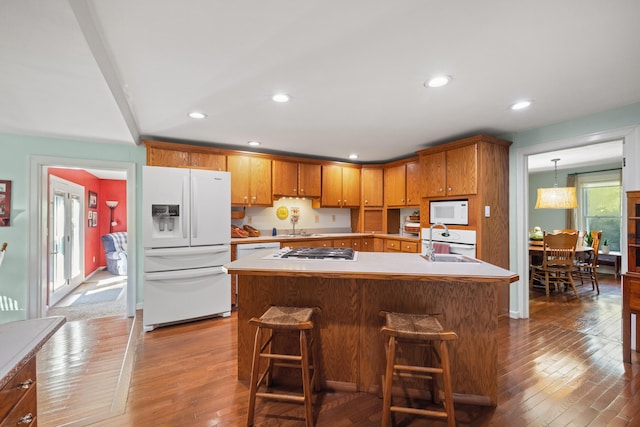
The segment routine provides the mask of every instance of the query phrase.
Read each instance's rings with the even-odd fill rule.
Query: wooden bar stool
[[[312,407],[312,386],[318,391],[319,383],[318,369],[313,367],[318,364],[317,349],[314,341],[313,330],[314,326],[312,318],[316,308],[308,308],[277,306],[272,306],[259,318],[251,318],[249,323],[257,325],[254,348],[250,384],[249,404],[247,426],[253,426],[256,397],[278,400],[303,403],[305,407],[306,426],[314,426]],[[302,369],[302,395],[296,394],[269,392],[257,392],[263,382],[269,389],[274,366]],[[272,353],[273,340],[278,332],[299,330],[299,343],[300,351],[299,355]],[[261,357],[267,360],[267,367],[261,374],[259,370]],[[269,329],[269,334],[264,343],[262,336],[265,329]],[[312,365],[309,360],[309,346],[311,348]],[[312,370],[313,375],[309,375]]]
[[[449,360],[447,346],[447,341],[457,340],[456,332],[444,331],[442,326],[434,316],[386,312],[380,312],[381,316],[385,316],[385,324],[380,331],[389,338],[387,346],[385,377],[383,387],[383,403],[382,426],[386,427],[390,425],[391,419],[391,412],[399,412],[444,419],[448,419],[448,426],[455,427],[455,419]],[[392,406],[391,392],[394,375],[403,378],[407,378],[429,380],[431,385],[431,395],[433,402],[444,406],[444,411],[397,406]],[[432,360],[440,359],[439,367],[434,363],[430,366],[424,366],[396,364],[396,349],[399,342],[411,345],[426,346],[431,349],[433,356]],[[442,376],[444,401],[440,402],[440,394],[436,375]]]

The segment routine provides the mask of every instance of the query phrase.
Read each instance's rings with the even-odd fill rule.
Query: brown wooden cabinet
[[[421,152],[420,160],[422,197],[444,197],[476,194],[478,177],[477,156],[477,143],[430,153],[427,149]]]
[[[384,168],[384,191],[385,205],[392,207],[418,206],[420,202],[420,169],[419,162],[417,159],[408,162],[403,160],[400,164],[396,162]]]
[[[636,347],[636,352],[640,352],[640,234],[640,191],[629,191],[627,194],[627,249],[628,273],[624,274],[622,280],[622,327],[623,361],[626,363],[631,363],[631,332],[632,315],[635,315],[635,327],[636,333],[635,337]]]
[[[193,147],[176,144],[153,141],[145,141],[145,145],[147,150],[147,165],[153,166],[176,167],[213,170],[222,171],[226,171],[226,155],[219,153],[194,151]]]
[[[380,167],[372,167],[364,166],[361,170],[362,192],[362,207],[382,207],[384,202],[383,197],[383,169]]]
[[[18,425],[31,426],[37,425],[36,366],[36,359],[34,356],[27,364],[18,371],[0,391],[0,426],[14,426]]]
[[[384,252],[395,252],[418,253],[419,251],[419,242],[414,242],[403,240],[397,239],[386,239],[385,243]]]
[[[227,158],[227,168],[231,175],[231,201],[232,205],[238,205],[253,206],[258,205],[267,206],[272,205],[271,178],[271,161],[267,158],[238,155],[229,155]]]
[[[321,198],[323,207],[359,207],[360,203],[360,169],[355,167],[331,165],[322,165],[322,196]]]
[[[272,191],[274,196],[303,197],[321,197],[321,164],[316,164],[279,160],[272,160]]]

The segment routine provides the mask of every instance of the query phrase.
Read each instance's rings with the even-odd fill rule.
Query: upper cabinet
[[[145,141],[147,152],[147,165],[154,166],[191,168],[215,170],[222,171],[226,170],[226,155],[213,152],[204,152],[194,151],[191,146],[153,141]]]
[[[363,166],[361,171],[362,191],[362,206],[367,207],[383,207],[383,169],[380,167],[371,167]]]
[[[231,174],[231,201],[232,205],[257,206],[255,205],[268,206],[272,205],[271,178],[271,160],[266,158],[240,155],[229,155],[227,158],[227,169]]]
[[[422,151],[420,157],[422,197],[443,197],[477,194],[477,143],[463,146],[431,153],[427,150]]]
[[[322,190],[321,203],[322,207],[359,207],[360,203],[360,169],[355,167],[332,165],[322,165]]]
[[[272,191],[274,196],[307,197],[321,197],[321,166],[318,164],[305,163],[280,160],[272,160]]]
[[[384,187],[385,205],[391,207],[418,206],[420,202],[420,170],[418,159],[407,162],[399,163],[394,163],[384,169]]]

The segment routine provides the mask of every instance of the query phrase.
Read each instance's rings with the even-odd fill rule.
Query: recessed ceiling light
[[[441,76],[436,76],[430,79],[425,82],[425,86],[430,88],[434,88],[441,87],[449,83],[451,79],[451,77],[446,75],[439,75]]]
[[[522,100],[524,101],[519,101],[513,104],[512,104],[510,108],[513,110],[520,110],[528,108],[532,103],[532,101],[528,100]]]
[[[290,100],[290,96],[286,94],[282,93],[277,94],[273,95],[272,100],[279,103],[284,103],[289,101]]]
[[[353,153],[349,155],[349,159],[357,159],[359,157],[358,154],[354,153]]]
[[[248,141],[248,144],[252,146],[258,146],[262,144],[258,141],[252,140],[253,141]]]
[[[189,117],[196,119],[203,119],[207,117],[207,116],[205,113],[199,112],[194,111],[189,113]]]

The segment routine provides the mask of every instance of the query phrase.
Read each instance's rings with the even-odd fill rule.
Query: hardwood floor
[[[41,351],[38,357],[39,426],[67,425],[134,426],[244,426],[247,409],[248,385],[236,380],[236,333],[237,316],[233,314],[230,318],[219,318],[162,328],[146,334],[134,325],[130,346],[135,359],[126,396],[128,378],[120,379],[124,393],[121,405],[116,405],[118,374],[109,361],[116,352],[122,352],[131,327],[118,318],[109,318],[75,323],[74,335],[82,344],[72,341],[70,334],[56,334],[47,345],[60,350],[56,353]],[[600,295],[595,295],[590,285],[578,286],[581,298],[577,299],[570,293],[554,293],[549,297],[536,290],[531,292],[530,319],[504,319],[499,322],[499,402],[496,409],[456,404],[457,424],[463,426],[640,426],[640,358],[634,353],[632,365],[622,363],[620,285],[612,276],[602,276]],[[374,394],[323,391],[314,395],[316,426],[380,426],[382,400]],[[256,408],[256,426],[304,426],[302,405],[258,400]],[[418,417],[397,415],[395,426],[445,426],[443,422]],[[77,397],[60,400],[61,396],[70,396],[74,387],[84,387]],[[77,369],[83,363],[85,370]]]

